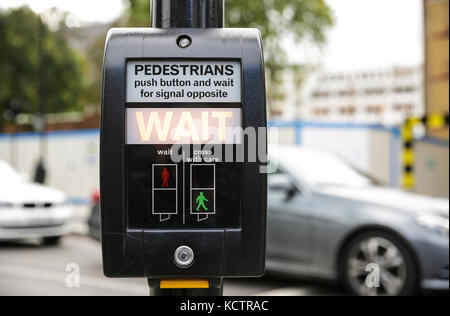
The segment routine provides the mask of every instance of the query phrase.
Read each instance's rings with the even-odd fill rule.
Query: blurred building
[[[320,72],[311,75],[305,88],[304,105],[301,110],[301,116],[308,120],[336,122],[366,123],[388,125],[401,125],[408,116],[421,116],[425,112],[423,87],[424,81],[422,67],[412,67],[408,68],[393,68],[384,70],[341,73],[328,73]]]
[[[425,26],[425,45],[426,59],[425,76],[426,80],[425,87],[425,100],[427,113],[433,114],[436,113],[449,113],[449,0],[424,0]],[[432,136],[447,140],[449,139],[449,129],[442,131],[431,131],[428,133]]]
[[[449,0],[424,0],[424,10],[425,28],[424,32],[425,38],[425,92],[424,97],[427,114],[444,114],[449,112]],[[415,173],[417,182],[415,191],[421,193],[436,196],[449,197],[449,128],[440,130],[429,130],[427,136],[428,143],[420,143],[416,145],[415,150],[416,156]]]
[[[277,82],[273,82],[271,78],[267,76],[266,81],[270,119],[275,120],[294,120],[300,118],[300,105],[302,104],[303,94],[303,84],[309,73],[309,69],[304,69],[301,71],[295,70],[285,70],[282,75],[281,79]]]

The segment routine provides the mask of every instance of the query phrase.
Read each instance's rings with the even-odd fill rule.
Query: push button
[[[177,248],[175,252],[174,257],[176,265],[182,268],[186,268],[190,266],[191,266],[194,261],[194,253],[192,249],[190,247],[186,246],[182,246],[178,248]]]

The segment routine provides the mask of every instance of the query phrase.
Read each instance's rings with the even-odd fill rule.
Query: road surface
[[[145,279],[107,279],[102,275],[101,248],[99,243],[86,237],[76,236],[64,237],[60,246],[56,247],[42,247],[37,242],[19,243],[0,243],[0,296],[7,295],[48,296],[148,296],[148,287]],[[229,280],[225,282],[224,294],[228,296],[267,296],[290,295],[324,295],[347,294],[338,287],[327,284],[318,284],[273,277],[266,277],[261,279]],[[78,288],[73,267],[79,268],[80,275]]]

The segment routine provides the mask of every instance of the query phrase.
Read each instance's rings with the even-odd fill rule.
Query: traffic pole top
[[[155,28],[224,28],[224,0],[152,0],[151,17],[152,15],[152,27]]]

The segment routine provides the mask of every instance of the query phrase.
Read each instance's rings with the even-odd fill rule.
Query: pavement
[[[59,246],[43,247],[36,241],[30,241],[19,243],[0,243],[0,296],[139,296],[148,296],[149,290],[145,279],[106,279],[102,273],[101,250],[100,243],[83,236],[72,235],[64,238]],[[259,279],[231,280],[225,281],[224,290],[224,296],[286,296],[313,295],[317,296],[330,295],[346,295],[345,291],[339,287],[331,284],[302,281],[270,276]],[[79,270],[79,279],[76,277]]]

